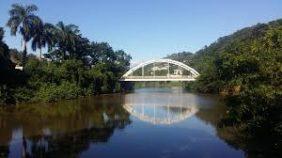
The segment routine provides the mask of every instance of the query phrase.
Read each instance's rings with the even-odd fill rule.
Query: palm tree
[[[0,28],[0,42],[1,42],[4,36],[4,30],[1,26]]]
[[[40,18],[33,13],[38,10],[37,6],[33,5],[29,5],[25,6],[18,4],[13,4],[12,7],[13,8],[9,11],[10,17],[7,23],[7,26],[10,27],[11,31],[11,35],[15,36],[18,31],[22,36],[23,44],[23,51],[22,62],[23,66],[25,65],[27,53],[27,49],[26,47],[27,43],[32,37],[37,27],[38,27],[43,24]]]
[[[13,65],[10,59],[10,54],[9,50],[10,52],[8,45],[3,41],[4,35],[4,30],[1,26],[0,28],[0,72],[4,72],[2,71],[5,70],[13,68]],[[1,85],[1,81],[4,81],[1,75],[0,83]]]
[[[38,48],[40,51],[40,60],[42,56],[42,48],[45,48],[47,44],[49,49],[51,46],[52,48],[53,43],[55,43],[55,35],[54,30],[55,32],[55,28],[52,24],[48,23],[46,23],[42,26],[37,28],[33,36],[31,47],[32,47],[33,51],[36,51]]]
[[[78,37],[80,30],[79,32],[78,26],[72,24],[66,25],[61,21],[56,25],[57,27],[58,47],[62,50],[63,54],[63,59],[67,58],[66,57],[66,53],[67,53],[71,54],[75,47],[75,42],[77,37]]]

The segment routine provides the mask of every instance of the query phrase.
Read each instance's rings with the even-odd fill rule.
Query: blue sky
[[[8,11],[12,3],[35,4],[39,7],[38,15],[46,22],[56,23],[63,20],[66,24],[72,23],[78,25],[83,35],[94,41],[106,41],[110,43],[114,49],[122,49],[132,55],[134,63],[136,62],[163,57],[170,53],[182,51],[189,51],[194,52],[211,43],[221,36],[227,35],[241,28],[259,23],[267,22],[275,19],[282,18],[282,0],[185,0],[78,0],[0,0],[0,26],[4,26],[8,18]],[[9,29],[5,27],[6,31],[5,41],[12,48],[21,48],[21,41],[20,36],[12,38],[9,34]]]

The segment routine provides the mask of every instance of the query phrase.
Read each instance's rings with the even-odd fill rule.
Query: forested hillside
[[[201,73],[197,82],[192,83],[192,89],[204,93],[219,93],[225,96],[229,107],[228,114],[228,118],[222,120],[223,125],[236,125],[240,131],[247,131],[246,137],[246,142],[253,142],[251,139],[255,140],[256,136],[273,136],[263,139],[273,142],[273,150],[281,150],[282,130],[282,106],[281,102],[282,94],[282,19],[281,19],[264,24],[260,24],[237,31],[231,35],[220,38],[215,42],[208,46],[198,51],[193,55],[189,54],[185,57],[177,59],[181,61],[192,60],[190,65]],[[175,54],[171,57],[178,55]]]
[[[192,64],[192,60],[194,56],[194,55],[193,53],[184,51],[185,52],[174,53],[167,56],[166,58],[172,59],[178,61],[180,61],[186,64],[186,65],[190,65]]]
[[[270,71],[278,75],[281,69],[279,69],[281,62],[281,35],[282,19],[280,19],[266,24],[259,24],[242,29],[230,35],[220,38],[215,42],[208,46],[207,46],[193,54],[185,52],[170,54],[167,58],[178,60],[194,68],[202,74],[197,84],[201,84],[196,87],[198,92],[211,93],[226,92],[236,90],[236,86],[243,84],[242,78],[244,78],[248,75],[264,70],[258,68],[259,67],[266,66],[266,62],[271,62],[273,66],[269,66],[267,71],[270,73]],[[223,69],[228,66],[236,66],[229,70]],[[258,69],[255,70],[249,67],[255,66],[255,64]]]

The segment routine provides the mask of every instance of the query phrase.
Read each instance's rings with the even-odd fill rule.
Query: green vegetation
[[[14,4],[13,3],[12,8],[9,12],[10,16],[10,18],[7,23],[7,26],[10,27],[11,31],[11,35],[14,35],[14,37],[17,33],[18,32],[22,35],[23,45],[24,48],[22,56],[22,64],[24,65],[26,61],[27,49],[27,42],[31,40],[38,30],[39,29],[42,22],[40,18],[33,13],[38,10],[37,6],[33,5],[23,6],[18,4]]]
[[[36,101],[54,101],[62,99],[69,99],[87,95],[103,93],[110,93],[119,91],[120,87],[118,80],[123,73],[129,68],[131,57],[122,50],[115,51],[108,43],[102,42],[103,43],[92,42],[81,34],[78,26],[71,24],[66,25],[61,21],[55,25],[48,23],[44,23],[36,13],[38,9],[35,5],[22,6],[18,4],[14,4],[9,12],[10,18],[7,23],[11,31],[11,35],[17,35],[18,32],[22,37],[23,45],[23,51],[14,50],[10,50],[3,40],[4,34],[3,28],[0,28],[0,69],[1,76],[0,83],[0,105],[23,102]],[[32,54],[27,54],[27,47],[30,40],[31,48],[35,51],[39,50],[40,54],[39,58]],[[16,64],[24,66],[23,72],[15,69]],[[47,53],[43,54],[44,58],[42,58],[42,50],[47,47]]]
[[[189,65],[199,71],[201,75],[196,83],[189,85],[193,90],[204,93],[219,93],[226,96],[227,104],[229,106],[227,118],[222,120],[221,126],[238,126],[240,132],[244,131],[252,135],[247,135],[246,142],[255,138],[272,135],[273,137],[273,148],[277,149],[281,147],[282,129],[282,108],[281,104],[282,92],[282,19],[265,24],[260,24],[240,30],[229,36],[220,38],[213,44],[200,50],[193,55],[189,54],[184,57],[179,58],[181,62],[187,60],[192,61]],[[175,58],[178,54],[174,54],[169,58]]]
[[[186,52],[184,51],[185,52],[174,53],[167,56],[166,58],[172,59],[177,61],[181,61],[183,63],[187,65],[191,65],[192,64],[192,60],[194,56],[194,54],[190,52]]]

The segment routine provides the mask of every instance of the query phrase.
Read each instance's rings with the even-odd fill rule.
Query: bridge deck
[[[194,80],[196,79],[191,76],[126,76],[128,77],[121,78],[120,81],[196,81]]]

